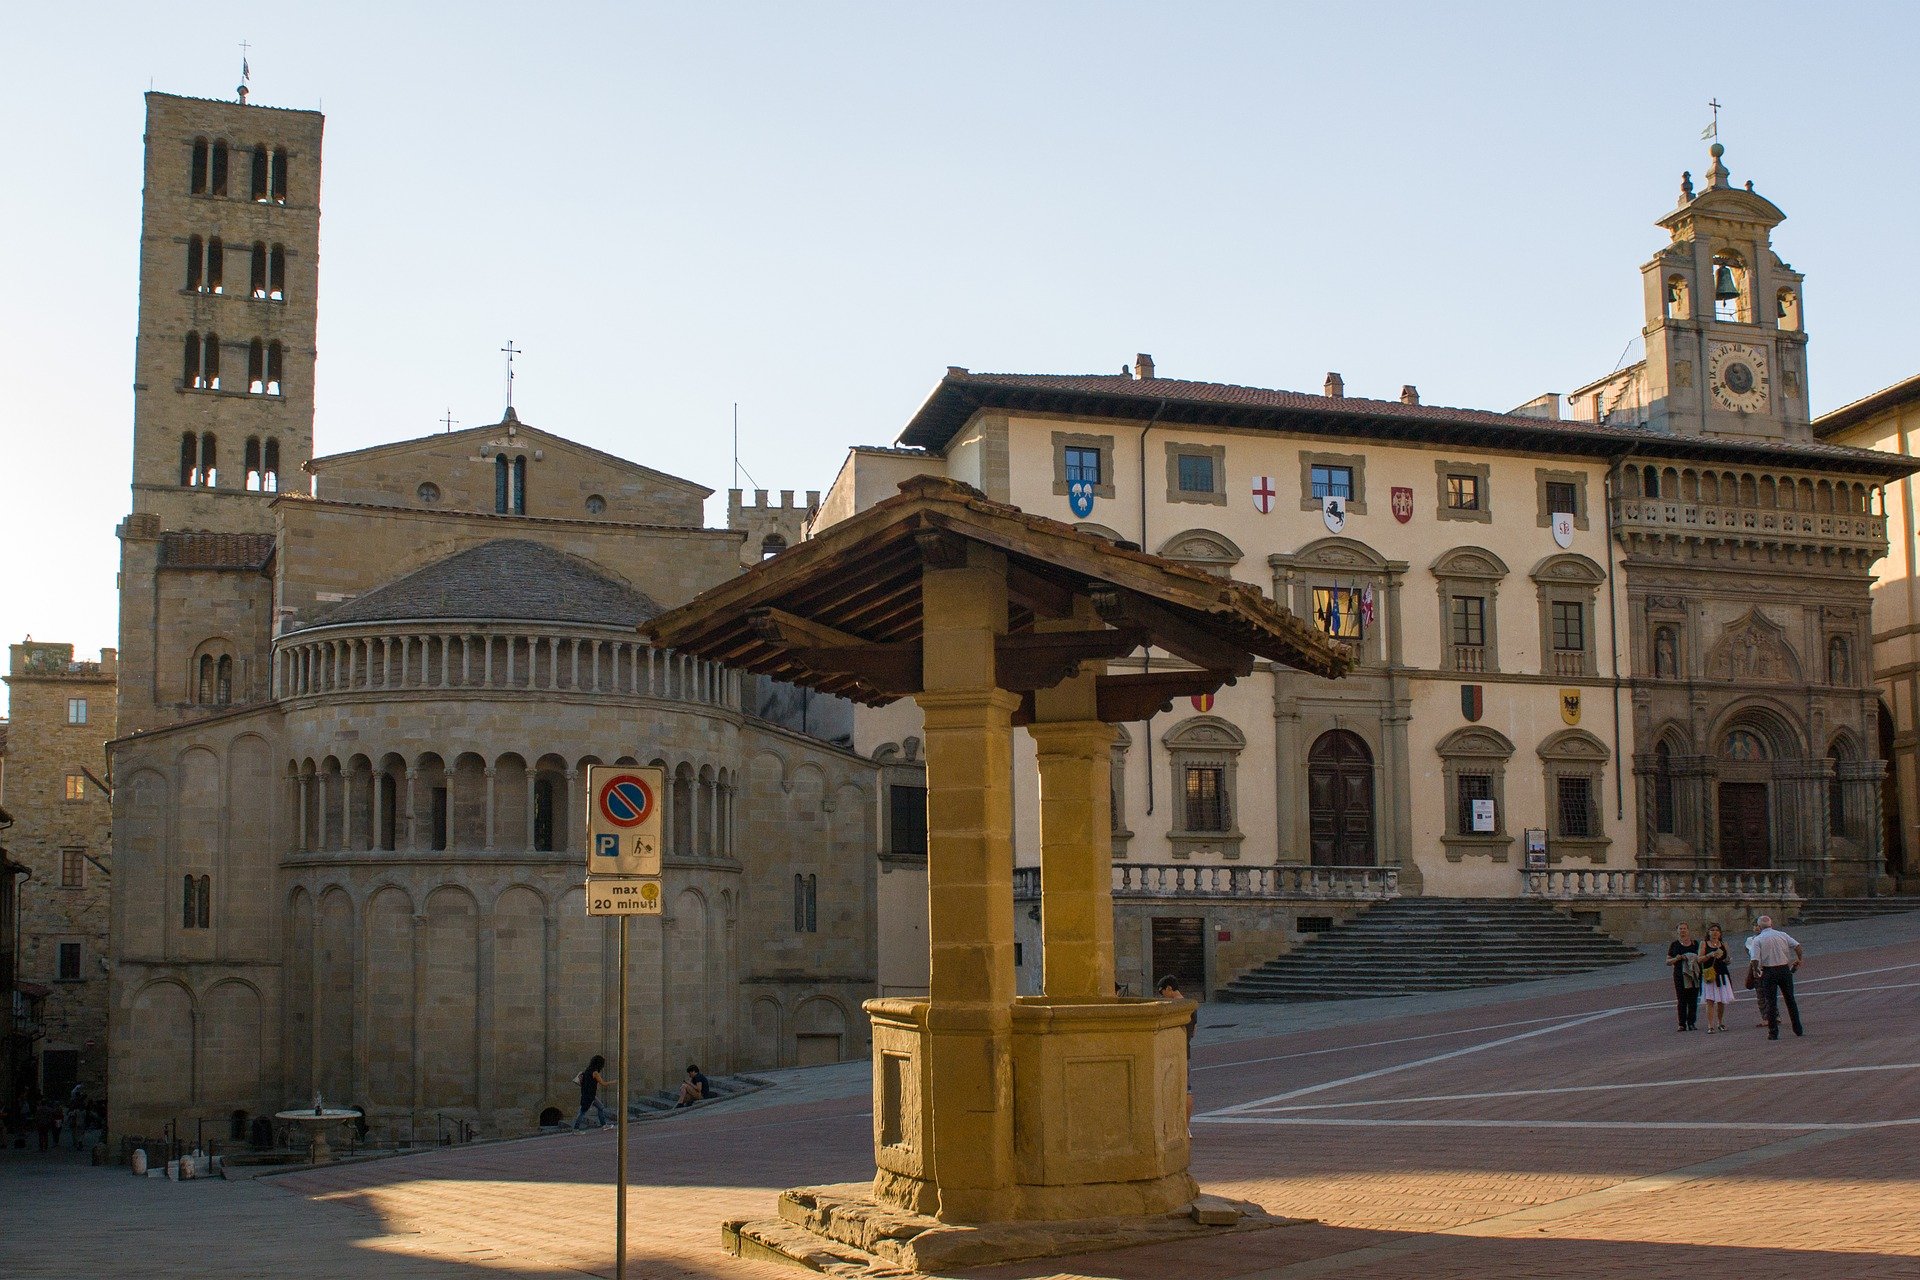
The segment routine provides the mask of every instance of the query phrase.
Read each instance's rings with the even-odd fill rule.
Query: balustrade
[[[1287,865],[1243,866],[1200,864],[1156,864],[1125,862],[1114,864],[1112,886],[1115,898],[1166,898],[1374,900],[1398,897],[1398,867],[1334,867]],[[1040,895],[1040,869],[1022,866],[1014,871],[1014,897],[1033,899]]]
[[[489,629],[424,629],[395,634],[307,636],[297,632],[276,640],[274,652],[275,695],[285,698],[382,690],[488,690],[555,691],[683,700],[737,708],[741,689],[735,674],[713,663],[610,634],[599,638],[555,631]]]
[[[1526,872],[1525,895],[1556,900],[1685,898],[1692,899],[1755,899],[1774,900],[1797,897],[1794,874],[1788,871],[1715,869],[1687,870],[1657,869],[1629,869],[1613,870],[1588,868]]]

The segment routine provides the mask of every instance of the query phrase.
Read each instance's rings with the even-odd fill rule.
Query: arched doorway
[[[1765,740],[1753,726],[1738,725],[1728,731],[1722,743],[1718,787],[1718,839],[1721,867],[1732,869],[1764,869],[1771,865],[1768,795],[1769,755]]]
[[[1332,730],[1322,735],[1312,747],[1309,759],[1309,795],[1311,864],[1318,866],[1375,866],[1374,770],[1371,752],[1361,737],[1347,730]]]

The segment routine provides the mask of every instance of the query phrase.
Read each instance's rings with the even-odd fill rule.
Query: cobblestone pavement
[[[1658,961],[1526,987],[1310,1007],[1207,1006],[1196,1056],[1196,1174],[1207,1188],[1317,1223],[1191,1243],[982,1270],[979,1277],[1241,1280],[1322,1276],[1446,1280],[1456,1277],[1638,1277],[1693,1272],[1746,1280],[1920,1276],[1920,916],[1804,931],[1811,955],[1800,984],[1809,1036],[1768,1042],[1748,1001],[1734,1005],[1727,1035],[1674,1033],[1665,969]],[[424,1280],[611,1275],[613,1135],[604,1132],[481,1145],[235,1183],[171,1184],[24,1152],[0,1157],[0,1276],[389,1276]],[[768,1212],[781,1186],[858,1179],[870,1173],[870,1123],[863,1065],[780,1073],[777,1087],[727,1105],[636,1126],[631,1138],[632,1232],[628,1273],[635,1277],[793,1277],[794,1271],[726,1258],[717,1245],[721,1217]]]

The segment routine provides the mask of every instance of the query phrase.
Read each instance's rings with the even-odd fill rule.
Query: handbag
[[[1745,989],[1752,990],[1759,986],[1761,966],[1756,959],[1749,962],[1744,984]]]

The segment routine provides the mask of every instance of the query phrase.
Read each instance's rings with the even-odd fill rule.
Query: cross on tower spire
[[[1716,98],[1710,100],[1708,104],[1712,111],[1712,121],[1702,135],[1703,139],[1717,139],[1718,133],[1718,111],[1722,106]]]
[[[251,46],[249,42],[244,40],[238,43],[243,52],[243,61],[241,82],[237,89],[238,98],[241,105],[246,105],[249,93],[250,75],[250,67],[247,56]]]
[[[459,421],[452,416],[450,407],[448,407],[445,417],[441,420],[445,426],[446,432],[450,433],[453,427]]]
[[[513,360],[516,355],[525,353],[523,349],[519,349],[514,346],[513,340],[509,339],[508,344],[499,350],[507,356],[507,365],[506,405],[509,411],[513,409],[513,388],[515,375],[513,368]]]

